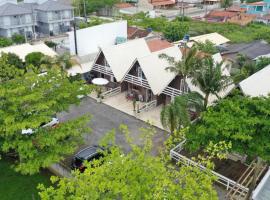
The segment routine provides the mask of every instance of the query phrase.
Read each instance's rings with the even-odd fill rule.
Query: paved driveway
[[[120,124],[126,124],[130,131],[131,135],[134,140],[134,143],[139,144],[143,143],[141,138],[140,140],[140,133],[139,129],[142,127],[147,127],[146,123],[137,119],[132,116],[126,114],[109,106],[101,103],[97,103],[94,99],[88,97],[84,98],[79,106],[71,106],[68,112],[64,112],[58,115],[59,121],[64,121],[75,118],[81,116],[85,114],[91,114],[92,116],[91,123],[90,121],[89,125],[93,131],[85,136],[85,145],[81,146],[80,149],[87,145],[99,144],[97,143],[109,130],[116,129],[116,143],[120,145],[127,151],[131,148],[125,143],[124,136],[119,132],[118,128]],[[162,147],[163,143],[167,137],[167,133],[161,129],[155,128],[156,132],[153,138],[153,153],[156,154],[158,153],[158,149]]]

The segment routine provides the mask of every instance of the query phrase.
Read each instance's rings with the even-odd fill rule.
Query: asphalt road
[[[85,144],[79,147],[78,151],[86,146],[91,145],[98,144],[99,140],[104,137],[105,134],[115,128],[116,134],[116,143],[121,146],[122,146],[125,151],[131,150],[129,146],[125,141],[123,134],[122,135],[118,129],[120,124],[124,124],[128,126],[131,136],[136,144],[142,144],[142,139],[140,139],[140,128],[149,126],[146,123],[122,112],[115,109],[107,105],[100,103],[96,103],[96,101],[88,97],[84,98],[79,106],[71,106],[68,112],[59,113],[58,117],[60,121],[65,121],[71,119],[73,119],[86,114],[91,114],[92,118],[88,126],[92,129],[92,132],[84,136],[85,140]],[[168,133],[164,131],[154,127],[156,133],[153,138],[153,154],[158,155],[159,149],[163,147],[163,143],[166,139],[168,137]],[[225,196],[226,192],[223,187],[215,185],[220,200],[225,200]],[[65,160],[65,163],[69,165],[71,160],[71,156]]]
[[[143,127],[149,126],[144,122],[111,107],[102,103],[98,103],[91,98],[87,97],[82,100],[79,106],[72,105],[68,112],[59,113],[58,117],[60,121],[65,121],[71,119],[73,119],[86,114],[91,114],[92,118],[90,121],[89,126],[92,130],[91,133],[85,135],[85,144],[81,146],[78,150],[79,150],[86,146],[91,145],[97,145],[100,139],[104,137],[105,134],[115,128],[116,134],[116,138],[115,140],[116,144],[121,146],[126,152],[130,149],[129,145],[125,141],[124,135],[118,129],[121,124],[124,124],[128,126],[130,133],[130,135],[133,139],[135,144],[142,144],[143,140],[140,136],[141,134],[139,129]],[[153,137],[153,153],[156,155],[161,147],[168,136],[166,132],[158,128],[154,128],[156,133]]]

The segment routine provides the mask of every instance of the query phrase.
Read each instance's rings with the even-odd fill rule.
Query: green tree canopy
[[[255,98],[236,96],[231,98],[221,100],[215,107],[209,107],[207,111],[203,113],[199,122],[191,126],[190,130],[186,135],[189,145],[192,149],[196,149],[206,146],[211,140],[215,143],[219,141],[232,141],[232,150],[241,154],[246,154],[251,157],[259,156],[264,159],[270,161],[270,136],[269,138],[270,130],[270,98],[259,97]]]
[[[22,60],[23,59],[18,58],[20,57],[13,53],[7,53],[7,60],[8,64],[12,65],[18,68],[19,69],[25,69],[25,66]]]
[[[168,128],[172,134],[174,131],[178,131],[184,127],[188,126],[189,125],[192,118],[191,114],[190,109],[193,109],[194,112],[198,112],[198,113],[203,110],[203,98],[199,93],[193,92],[189,92],[191,93],[187,93],[180,96],[176,96],[173,101],[169,104],[163,107],[160,116],[161,122],[164,128]]]
[[[162,32],[164,36],[168,41],[172,42],[179,41],[179,40],[183,39],[184,35],[189,31],[189,27],[188,24],[179,22],[170,22],[172,23],[167,23],[167,24],[163,30]]]
[[[213,54],[218,53],[218,50],[214,44],[215,43],[210,42],[212,41],[207,40],[204,43],[200,42],[196,43],[196,46],[198,50],[212,55]]]
[[[201,69],[197,70],[196,71],[193,75],[192,83],[196,86],[198,86],[203,93],[205,94],[204,101],[204,107],[206,108],[208,104],[208,100],[210,95],[215,95],[219,100],[219,92],[220,92],[226,88],[229,84],[232,84],[232,80],[227,76],[222,74],[222,70],[223,62],[219,63],[215,63],[212,57],[208,56],[206,58],[202,59],[201,65],[202,63]]]
[[[3,53],[0,58],[0,83],[1,85],[3,81],[4,82],[14,78],[20,76],[24,73],[24,70],[19,69],[21,65],[21,61],[20,59],[15,56],[17,55],[11,54],[7,54]]]
[[[48,70],[47,74],[39,75],[32,72],[28,72],[23,76],[4,82],[0,84],[0,147],[2,152],[15,154],[18,158],[15,165],[16,170],[26,174],[30,174],[38,172],[40,168],[49,167],[52,163],[60,161],[64,155],[72,153],[77,147],[79,142],[82,142],[82,135],[90,130],[86,129],[86,124],[89,118],[84,117],[66,122],[61,122],[57,128],[39,128],[42,123],[50,121],[55,114],[68,109],[71,104],[79,103],[78,95],[85,95],[90,92],[90,87],[79,81],[70,82],[65,73],[55,70]],[[35,132],[28,135],[23,135],[21,131],[30,128]]]
[[[198,168],[190,166],[181,166],[179,170],[175,170],[175,166],[167,165],[164,160],[159,157],[152,156],[151,152],[152,144],[150,137],[154,133],[150,130],[144,130],[143,133],[146,137],[144,137],[144,145],[138,146],[132,143],[131,139],[127,136],[127,140],[131,145],[131,151],[126,155],[120,147],[114,146],[105,157],[95,161],[82,173],[78,171],[74,172],[72,178],[52,178],[54,186],[46,188],[42,185],[39,186],[41,200],[67,199],[89,199],[93,200],[104,199],[121,199],[125,200],[134,199],[143,199],[147,200],[154,199],[158,200],[169,199],[209,200],[207,199],[218,200],[216,191],[213,189],[212,182],[215,178],[208,173],[203,172]],[[120,127],[126,135],[130,134],[125,127]]]
[[[37,68],[39,68],[41,66],[42,62],[42,58],[46,57],[45,56],[43,53],[39,52],[32,52],[34,53],[29,53],[29,54],[25,56],[25,63],[27,66],[32,65]]]
[[[87,13],[90,13],[98,11],[103,8],[110,8],[115,4],[121,1],[117,0],[86,0],[86,3]],[[83,11],[83,1],[81,1],[81,11]]]

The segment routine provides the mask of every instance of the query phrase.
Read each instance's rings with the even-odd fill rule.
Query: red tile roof
[[[119,3],[115,4],[115,7],[120,9],[127,8],[134,7],[134,5],[127,3]]]
[[[154,6],[159,6],[172,5],[176,4],[175,0],[149,0],[150,3]]]
[[[217,17],[223,18],[222,17],[224,18],[227,17],[229,18],[237,15],[238,14],[234,12],[224,11],[212,11],[206,16],[210,18]]]
[[[146,41],[147,44],[151,52],[153,52],[160,51],[160,50],[168,48],[173,46],[174,45],[165,40],[157,39],[154,39]]]
[[[128,39],[132,39],[145,37],[150,33],[146,30],[135,27],[128,27],[127,31]]]

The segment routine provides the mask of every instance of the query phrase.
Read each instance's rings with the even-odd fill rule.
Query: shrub
[[[42,63],[42,59],[45,55],[43,53],[39,52],[35,52],[31,53],[30,52],[27,56],[26,54],[25,61],[26,65],[32,65],[38,68],[39,68]]]
[[[12,40],[11,40],[8,38],[0,37],[0,47],[4,47],[11,46],[13,44]]]
[[[12,34],[12,39],[13,43],[18,44],[26,43],[25,42],[25,36],[18,34],[14,34],[13,36]]]

